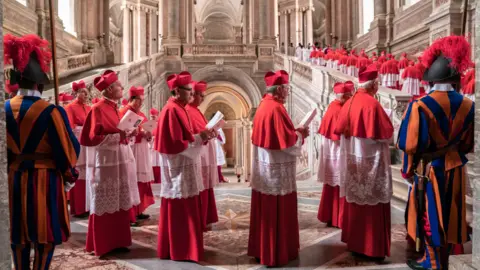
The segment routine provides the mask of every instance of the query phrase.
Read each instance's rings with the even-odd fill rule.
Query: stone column
[[[165,37],[164,36],[164,24],[163,26],[164,20],[164,6],[160,1],[158,13],[158,19],[157,17],[158,23],[158,36],[156,37],[158,40],[158,52],[163,51],[163,41]]]
[[[244,138],[243,140],[244,133],[242,125],[241,120],[236,120],[235,123],[236,144],[236,150],[235,167],[235,171],[239,171],[241,167],[243,172],[243,166],[245,163],[243,152],[243,144]]]
[[[313,25],[313,20],[312,15],[314,7],[313,4],[313,0],[309,0],[309,4],[308,8],[306,12],[307,20],[307,29],[303,30],[306,31],[307,45],[309,42],[312,46],[314,45],[313,38],[313,30],[314,32]]]
[[[480,269],[480,179],[476,178],[470,179],[472,187],[474,188],[473,197],[473,251],[472,250],[473,258],[472,257],[473,265],[476,269]],[[480,24],[480,0],[476,0],[475,21],[475,42],[475,52],[476,74],[477,81],[476,82],[476,89],[480,89],[480,68],[480,27],[478,27]],[[480,175],[480,144],[477,142],[480,137],[480,106],[476,106],[475,117],[475,161],[474,166],[476,175]],[[480,91],[476,91],[475,98],[476,104],[480,104]]]
[[[133,60],[131,54],[131,43],[130,22],[130,7],[128,6],[123,6],[123,31],[122,35],[123,41],[122,43],[123,47],[123,63],[127,63]]]
[[[288,20],[289,14],[286,10],[284,13],[284,36],[285,36],[284,40],[285,44],[284,43],[285,54],[289,55],[288,54],[288,48],[290,41],[290,36],[288,35],[289,31],[288,30],[290,26],[289,24],[288,26]]]
[[[10,234],[9,230],[10,226],[9,209],[9,197],[8,178],[7,157],[6,126],[5,111],[1,109],[0,114],[0,134],[1,132],[0,141],[0,195],[0,216],[2,217],[0,220],[0,269],[11,269],[12,261],[11,262],[10,241]],[[4,82],[4,76],[0,76],[0,107],[4,108],[5,99]],[[4,69],[3,65],[4,61],[3,60],[4,53],[3,52],[3,46],[0,47],[0,66],[2,70]],[[3,21],[3,1],[0,1],[0,21]],[[0,41],[3,45],[3,28],[0,28]]]
[[[332,32],[332,25],[331,6],[331,1],[333,0],[325,0],[325,36],[326,44],[329,45],[333,45],[332,42],[331,34]]]
[[[370,27],[370,34],[371,40],[370,44],[376,44],[376,49],[378,52],[386,49],[385,41],[386,43],[386,24],[387,0],[374,0],[374,19]]]
[[[176,42],[180,42],[180,1],[178,0],[167,0],[168,4],[167,8],[168,18],[168,39],[167,37],[168,43]]]
[[[274,5],[273,7],[274,0],[259,0],[258,3],[258,9],[256,13],[258,17],[259,36],[258,45],[258,67],[260,71],[272,70],[274,66],[273,63],[273,55],[275,47],[276,42],[274,34],[275,21],[276,15],[272,12],[274,9]]]
[[[274,35],[276,39],[276,48],[279,48],[280,44],[279,27],[280,29],[279,21],[278,4],[278,0],[274,0],[273,3],[273,11],[274,17],[273,15],[274,21]]]

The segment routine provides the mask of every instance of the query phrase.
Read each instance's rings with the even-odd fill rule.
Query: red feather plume
[[[29,61],[31,53],[34,52],[36,53],[38,61],[43,72],[47,74],[50,70],[49,64],[51,60],[52,56],[49,46],[49,42],[33,34],[26,35],[21,37],[16,37],[12,35],[8,34],[4,36],[4,64],[13,64],[18,71],[23,72]]]
[[[422,62],[425,67],[429,68],[438,56],[442,55],[447,58],[451,59],[450,66],[456,70],[457,72],[462,73],[470,67],[472,62],[471,59],[471,48],[469,42],[462,36],[449,36],[437,40],[428,48],[424,52],[422,56]]]

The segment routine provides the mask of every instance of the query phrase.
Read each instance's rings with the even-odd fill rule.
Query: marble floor
[[[160,206],[158,203],[148,209],[147,213],[151,215],[150,219],[143,222],[140,227],[132,228],[133,244],[128,253],[113,253],[102,260],[84,251],[88,219],[72,219],[72,236],[69,241],[56,249],[51,269],[180,269],[258,269],[265,268],[246,255],[248,238],[250,206],[250,189],[247,183],[236,183],[236,177],[227,171],[228,176],[231,183],[221,184],[215,191],[219,216],[219,222],[214,225],[212,231],[204,233],[205,253],[204,260],[199,264],[184,262],[175,262],[156,259],[157,234],[159,210]],[[340,240],[340,230],[327,227],[316,219],[321,191],[321,186],[315,182],[309,181],[302,181],[298,185],[300,238],[301,245],[299,258],[281,269],[408,269],[405,263],[406,252],[405,230],[403,224],[403,204],[393,201],[392,206],[392,238],[391,257],[380,263],[366,261],[351,255]],[[466,250],[471,252],[471,247],[467,244]],[[160,187],[154,186],[154,193]]]

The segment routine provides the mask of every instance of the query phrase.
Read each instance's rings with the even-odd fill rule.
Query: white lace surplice
[[[412,78],[406,78],[403,83],[402,90],[402,92],[412,95],[420,95],[420,80]]]
[[[333,187],[340,186],[340,172],[341,168],[340,157],[341,154],[340,141],[334,141],[327,138],[323,136],[320,136],[320,142],[319,157],[320,157],[318,169],[317,180]]]
[[[301,155],[302,136],[298,134],[298,139],[296,144],[289,148],[282,150],[272,150],[263,148],[253,145],[253,155],[252,166],[251,185],[252,189],[263,194],[272,195],[286,195],[296,191],[296,163],[297,157]]]
[[[80,148],[80,152],[78,157],[77,162],[75,167],[79,174],[78,180],[85,180],[86,178],[86,150],[85,146],[81,146]],[[82,126],[77,126],[73,131],[74,134],[78,140],[79,142],[80,140],[81,132],[83,128]]]
[[[215,138],[214,140],[210,140],[207,144],[202,146],[201,161],[201,169],[203,181],[204,189],[208,189],[213,188],[219,183],[218,171],[217,167],[216,146]]]
[[[225,158],[225,154],[222,147],[226,142],[226,138],[224,133],[222,129],[219,129],[218,132],[222,139],[222,141],[218,140],[219,139],[214,139],[216,148],[216,150],[217,166],[222,166],[227,163],[226,162]]]
[[[149,145],[151,157],[152,167],[159,167],[160,165],[160,153],[156,151],[153,147],[154,147],[154,139],[152,139],[152,143],[151,141]]]
[[[381,203],[389,203],[392,196],[392,179],[389,143],[390,140],[381,141],[352,137],[346,140],[342,135],[341,140],[340,179],[340,197],[346,197],[347,202],[362,205],[375,205]]]
[[[164,154],[160,153],[160,163],[161,180],[162,178],[160,196],[169,199],[176,199],[187,198],[198,195],[204,188],[201,167],[201,161],[202,141],[199,135],[195,135],[195,142],[191,143],[186,150],[178,154]]]
[[[97,146],[87,148],[87,170],[86,174],[87,186],[87,206],[91,214],[100,215],[109,214],[123,210],[128,211],[131,207],[140,203],[137,180],[135,160],[131,149],[129,145],[120,144],[120,134],[112,134],[106,136],[103,142]]]
[[[397,85],[397,81],[399,81],[399,74],[383,74],[381,77],[382,86],[389,87],[396,87]]]
[[[154,179],[151,158],[151,150],[148,142],[144,139],[139,143],[135,143],[131,145],[132,151],[136,161],[137,177],[137,181],[144,183],[152,182]]]

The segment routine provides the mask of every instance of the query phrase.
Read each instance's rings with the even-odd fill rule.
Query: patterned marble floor
[[[265,268],[246,255],[247,249],[250,209],[250,191],[248,184],[231,183],[220,185],[215,191],[220,222],[213,226],[213,230],[204,234],[205,252],[205,260],[199,264],[184,262],[163,261],[156,258],[156,253],[159,207],[158,203],[148,209],[147,213],[151,215],[151,219],[143,222],[139,228],[132,228],[133,244],[130,248],[130,252],[113,254],[105,259],[101,260],[84,251],[85,240],[88,220],[72,219],[72,227],[73,236],[68,242],[57,248],[52,265],[52,269],[197,269],[258,269]],[[300,238],[301,245],[299,258],[281,269],[408,269],[405,263],[406,253],[405,229],[402,224],[403,218],[403,205],[392,202],[392,239],[391,256],[381,263],[370,262],[352,256],[340,240],[340,230],[327,227],[316,219],[321,189],[316,182],[301,182],[298,187]],[[154,192],[160,188],[155,185]],[[231,182],[236,181],[232,176]]]

